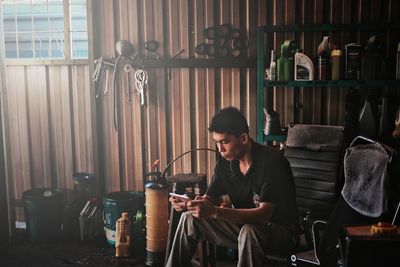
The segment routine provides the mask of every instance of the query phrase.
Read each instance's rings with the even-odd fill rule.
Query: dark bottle
[[[329,78],[329,58],[328,54],[324,51],[318,54],[317,64],[318,74],[318,79],[321,80],[328,80]]]

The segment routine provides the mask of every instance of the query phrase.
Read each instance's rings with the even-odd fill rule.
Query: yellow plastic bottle
[[[116,244],[115,242],[116,251],[115,256],[118,257],[129,257],[130,255],[131,234],[131,222],[126,211],[122,213],[122,217],[117,220],[116,225]]]
[[[342,79],[341,75],[342,67],[342,52],[339,48],[338,46],[334,46],[334,47],[331,53],[331,79],[334,80],[338,80]]]

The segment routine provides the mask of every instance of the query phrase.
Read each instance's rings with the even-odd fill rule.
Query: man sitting
[[[229,107],[219,111],[212,119],[209,127],[220,153],[216,165],[212,181],[205,195],[197,197],[194,201],[185,202],[173,197],[170,198],[171,205],[177,211],[188,211],[183,213],[176,231],[170,254],[166,266],[191,266],[191,260],[196,249],[199,241],[204,240],[222,246],[237,248],[239,253],[238,266],[263,266],[265,253],[282,254],[287,254],[298,245],[298,219],[296,206],[294,182],[290,166],[286,159],[280,152],[254,142],[249,136],[249,129],[247,121],[241,112],[237,108]],[[229,207],[219,199],[226,194],[233,204]]]

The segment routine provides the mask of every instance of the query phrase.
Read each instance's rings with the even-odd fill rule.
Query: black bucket
[[[22,197],[24,203],[27,227],[27,232],[28,232],[30,241],[37,242],[58,241],[62,239],[63,205],[63,192],[60,190],[48,188],[36,188],[24,192]]]

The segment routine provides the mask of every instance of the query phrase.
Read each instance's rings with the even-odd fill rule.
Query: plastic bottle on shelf
[[[281,56],[277,61],[277,80],[282,81],[293,80],[293,70],[294,60],[295,44],[293,40],[285,40],[283,44],[281,46]]]
[[[314,66],[312,61],[308,56],[303,53],[302,49],[297,49],[296,53],[295,53],[294,74],[294,79],[297,80],[301,81],[308,80],[314,80]]]
[[[118,219],[116,223],[116,241],[115,245],[116,249],[115,256],[118,257],[129,257],[130,255],[131,233],[131,222],[128,216],[128,212],[123,212],[121,218]]]
[[[361,44],[357,43],[352,43],[345,45],[345,79],[348,80],[360,80],[361,76],[361,60],[362,48]]]
[[[341,79],[342,63],[342,50],[340,50],[339,46],[334,45],[331,54],[331,79],[334,80],[339,80]]]
[[[271,81],[275,81],[276,79],[276,69],[275,54],[274,50],[271,50],[271,58],[269,72],[270,70],[270,76],[269,76]]]
[[[331,47],[330,40],[329,36],[324,36],[322,42],[319,44],[318,49],[318,56],[317,60],[318,72],[318,79],[321,80],[329,80],[330,68],[330,63]]]

